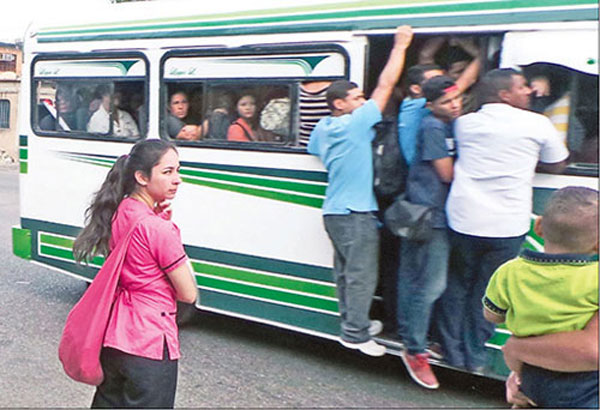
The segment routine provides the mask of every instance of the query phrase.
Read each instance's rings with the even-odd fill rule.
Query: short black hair
[[[523,73],[512,68],[501,68],[492,70],[485,74],[481,80],[479,87],[481,104],[501,102],[499,95],[499,92],[503,90],[510,90],[513,83],[513,76],[523,76]]]
[[[422,87],[422,91],[424,96],[428,102],[432,102],[436,100],[445,94],[447,89],[456,85],[455,81],[451,77],[443,75],[439,75],[431,78],[424,83]]]
[[[416,85],[420,85],[424,82],[425,78],[425,72],[433,70],[442,70],[442,68],[435,64],[421,64],[412,66],[407,70],[406,75],[407,86]]]
[[[343,99],[347,97],[349,91],[359,87],[356,83],[346,80],[336,80],[328,87],[326,95],[327,103],[332,112],[335,108],[333,102],[338,99]]]

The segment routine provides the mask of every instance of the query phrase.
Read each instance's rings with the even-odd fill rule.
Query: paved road
[[[181,330],[183,358],[180,362],[179,383],[176,407],[185,408],[203,407],[276,408],[438,408],[445,407],[464,408],[507,407],[503,400],[503,388],[501,383],[442,369],[437,370],[442,387],[433,392],[420,388],[410,381],[400,360],[396,357],[370,358],[343,348],[336,343],[206,313],[196,316],[191,324]],[[0,407],[88,407],[93,393],[93,388],[70,381],[64,374],[57,358],[57,345],[66,315],[85,289],[84,283],[62,274],[21,260],[12,255],[10,227],[18,223],[18,174],[15,168],[0,167],[0,303],[2,315],[0,321]]]

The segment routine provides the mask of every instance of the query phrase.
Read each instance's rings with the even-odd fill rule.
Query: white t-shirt
[[[117,110],[118,117],[119,121],[118,122],[113,121],[113,131],[112,135],[123,137],[139,137],[140,134],[136,122],[130,114],[122,110]],[[104,134],[109,132],[110,117],[110,113],[101,105],[97,111],[92,115],[87,125],[87,131],[90,132],[102,133]]]
[[[504,103],[484,104],[479,111],[461,117],[456,121],[455,130],[458,158],[455,164],[454,177],[446,207],[449,225],[455,232],[482,237],[494,237],[498,238],[520,236],[529,231],[532,206],[532,182],[538,161],[549,163],[561,162],[568,157],[568,151],[551,122],[543,115],[516,108]]]

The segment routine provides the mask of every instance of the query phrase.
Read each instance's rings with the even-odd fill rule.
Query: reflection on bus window
[[[545,115],[551,120],[570,152],[571,167],[577,168],[589,164],[598,164],[598,76],[585,74],[559,65],[543,63],[536,63],[523,68],[532,89],[531,102],[532,109]]]
[[[248,83],[206,84],[177,82],[167,85],[166,128],[163,132],[172,139],[192,141],[222,141],[272,143],[288,142],[291,137],[291,118],[292,106],[290,96],[290,85],[270,85],[262,83],[253,85]]]
[[[35,130],[66,133],[89,134],[129,138],[139,138],[147,128],[147,122],[142,81],[100,82],[59,80],[36,80],[36,94],[37,112],[34,112],[34,126]]]

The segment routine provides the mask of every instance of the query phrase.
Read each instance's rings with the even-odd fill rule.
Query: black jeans
[[[98,386],[92,402],[91,408],[174,408],[177,377],[178,361],[169,359],[168,349],[165,343],[163,360],[155,360],[132,355],[113,348],[103,348],[101,355],[101,362],[104,373],[104,382]]]

